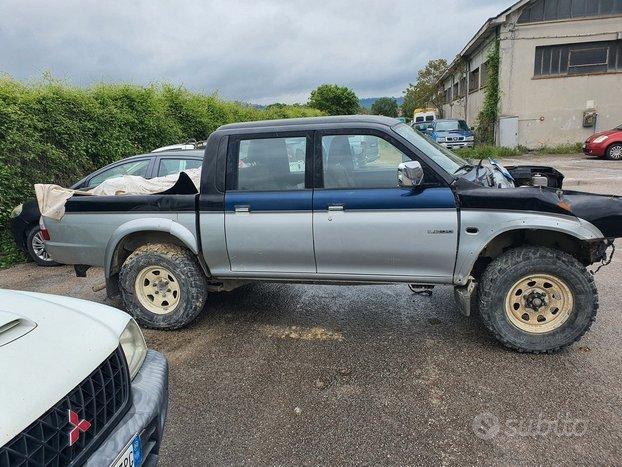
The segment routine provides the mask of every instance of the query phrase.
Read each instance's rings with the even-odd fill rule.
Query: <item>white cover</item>
[[[34,184],[38,205],[42,216],[60,220],[65,214],[65,202],[75,194],[99,196],[143,195],[160,193],[169,189],[176,183],[179,178],[180,174],[172,174],[167,176],[148,179],[131,175],[126,175],[106,180],[96,187],[87,191],[74,190],[51,184]],[[190,178],[199,192],[200,186],[201,167],[184,171]]]

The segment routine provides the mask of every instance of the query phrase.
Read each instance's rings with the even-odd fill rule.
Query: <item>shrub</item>
[[[34,196],[33,183],[54,183],[67,186],[100,167],[121,158],[150,151],[155,148],[192,139],[204,139],[220,125],[240,121],[311,116],[322,115],[320,111],[302,106],[285,106],[263,110],[239,103],[227,102],[217,96],[193,93],[181,87],[158,85],[144,87],[129,85],[100,85],[83,89],[48,80],[40,83],[24,84],[7,77],[0,78],[0,268],[21,258],[9,235],[8,223],[10,211],[18,204]]]

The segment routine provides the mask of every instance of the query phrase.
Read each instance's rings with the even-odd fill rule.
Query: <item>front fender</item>
[[[514,230],[545,230],[563,233],[582,241],[594,240],[604,238],[602,232],[592,224],[582,219],[572,216],[558,214],[523,211],[470,210],[466,209],[460,211],[460,232],[459,243],[454,274],[454,283],[458,285],[465,285],[475,263],[482,251],[496,238],[503,233]]]
[[[105,253],[105,277],[107,278],[111,276],[117,250],[122,241],[130,235],[142,232],[146,234],[150,232],[161,232],[169,234],[173,237],[180,241],[190,250],[197,255],[199,251],[197,240],[195,236],[189,229],[175,221],[170,219],[158,218],[142,218],[129,221],[119,226],[115,231],[108,242]]]

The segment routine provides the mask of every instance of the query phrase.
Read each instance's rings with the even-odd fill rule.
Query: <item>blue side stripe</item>
[[[252,212],[263,211],[297,211],[326,210],[329,205],[340,204],[347,210],[381,210],[414,209],[435,209],[456,208],[455,200],[452,190],[447,187],[418,189],[396,188],[356,190],[310,190],[271,192],[228,192],[225,196],[225,210],[232,213],[236,205],[249,206]]]
[[[387,210],[410,209],[439,209],[456,207],[455,198],[451,189],[447,187],[436,188],[416,189],[398,188],[355,190],[316,190],[314,194],[314,210],[326,210],[329,205],[342,204],[345,210]]]
[[[298,191],[260,192],[227,192],[225,196],[225,210],[229,212],[233,212],[236,205],[250,206],[251,212],[264,211],[312,211],[312,190],[300,190]]]

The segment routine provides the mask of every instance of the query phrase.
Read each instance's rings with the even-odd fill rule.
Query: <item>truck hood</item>
[[[603,238],[613,238],[622,237],[622,197],[611,195],[603,195],[544,187],[529,187],[505,188],[485,187],[462,178],[457,180],[455,185],[461,208],[465,209],[492,210],[509,210],[539,212],[568,215],[587,221],[599,230]]]
[[[0,399],[2,407],[0,411],[0,446],[4,445],[44,413],[74,388],[104,361],[119,345],[119,338],[130,319],[128,315],[111,307],[82,300],[45,294],[0,290]]]

